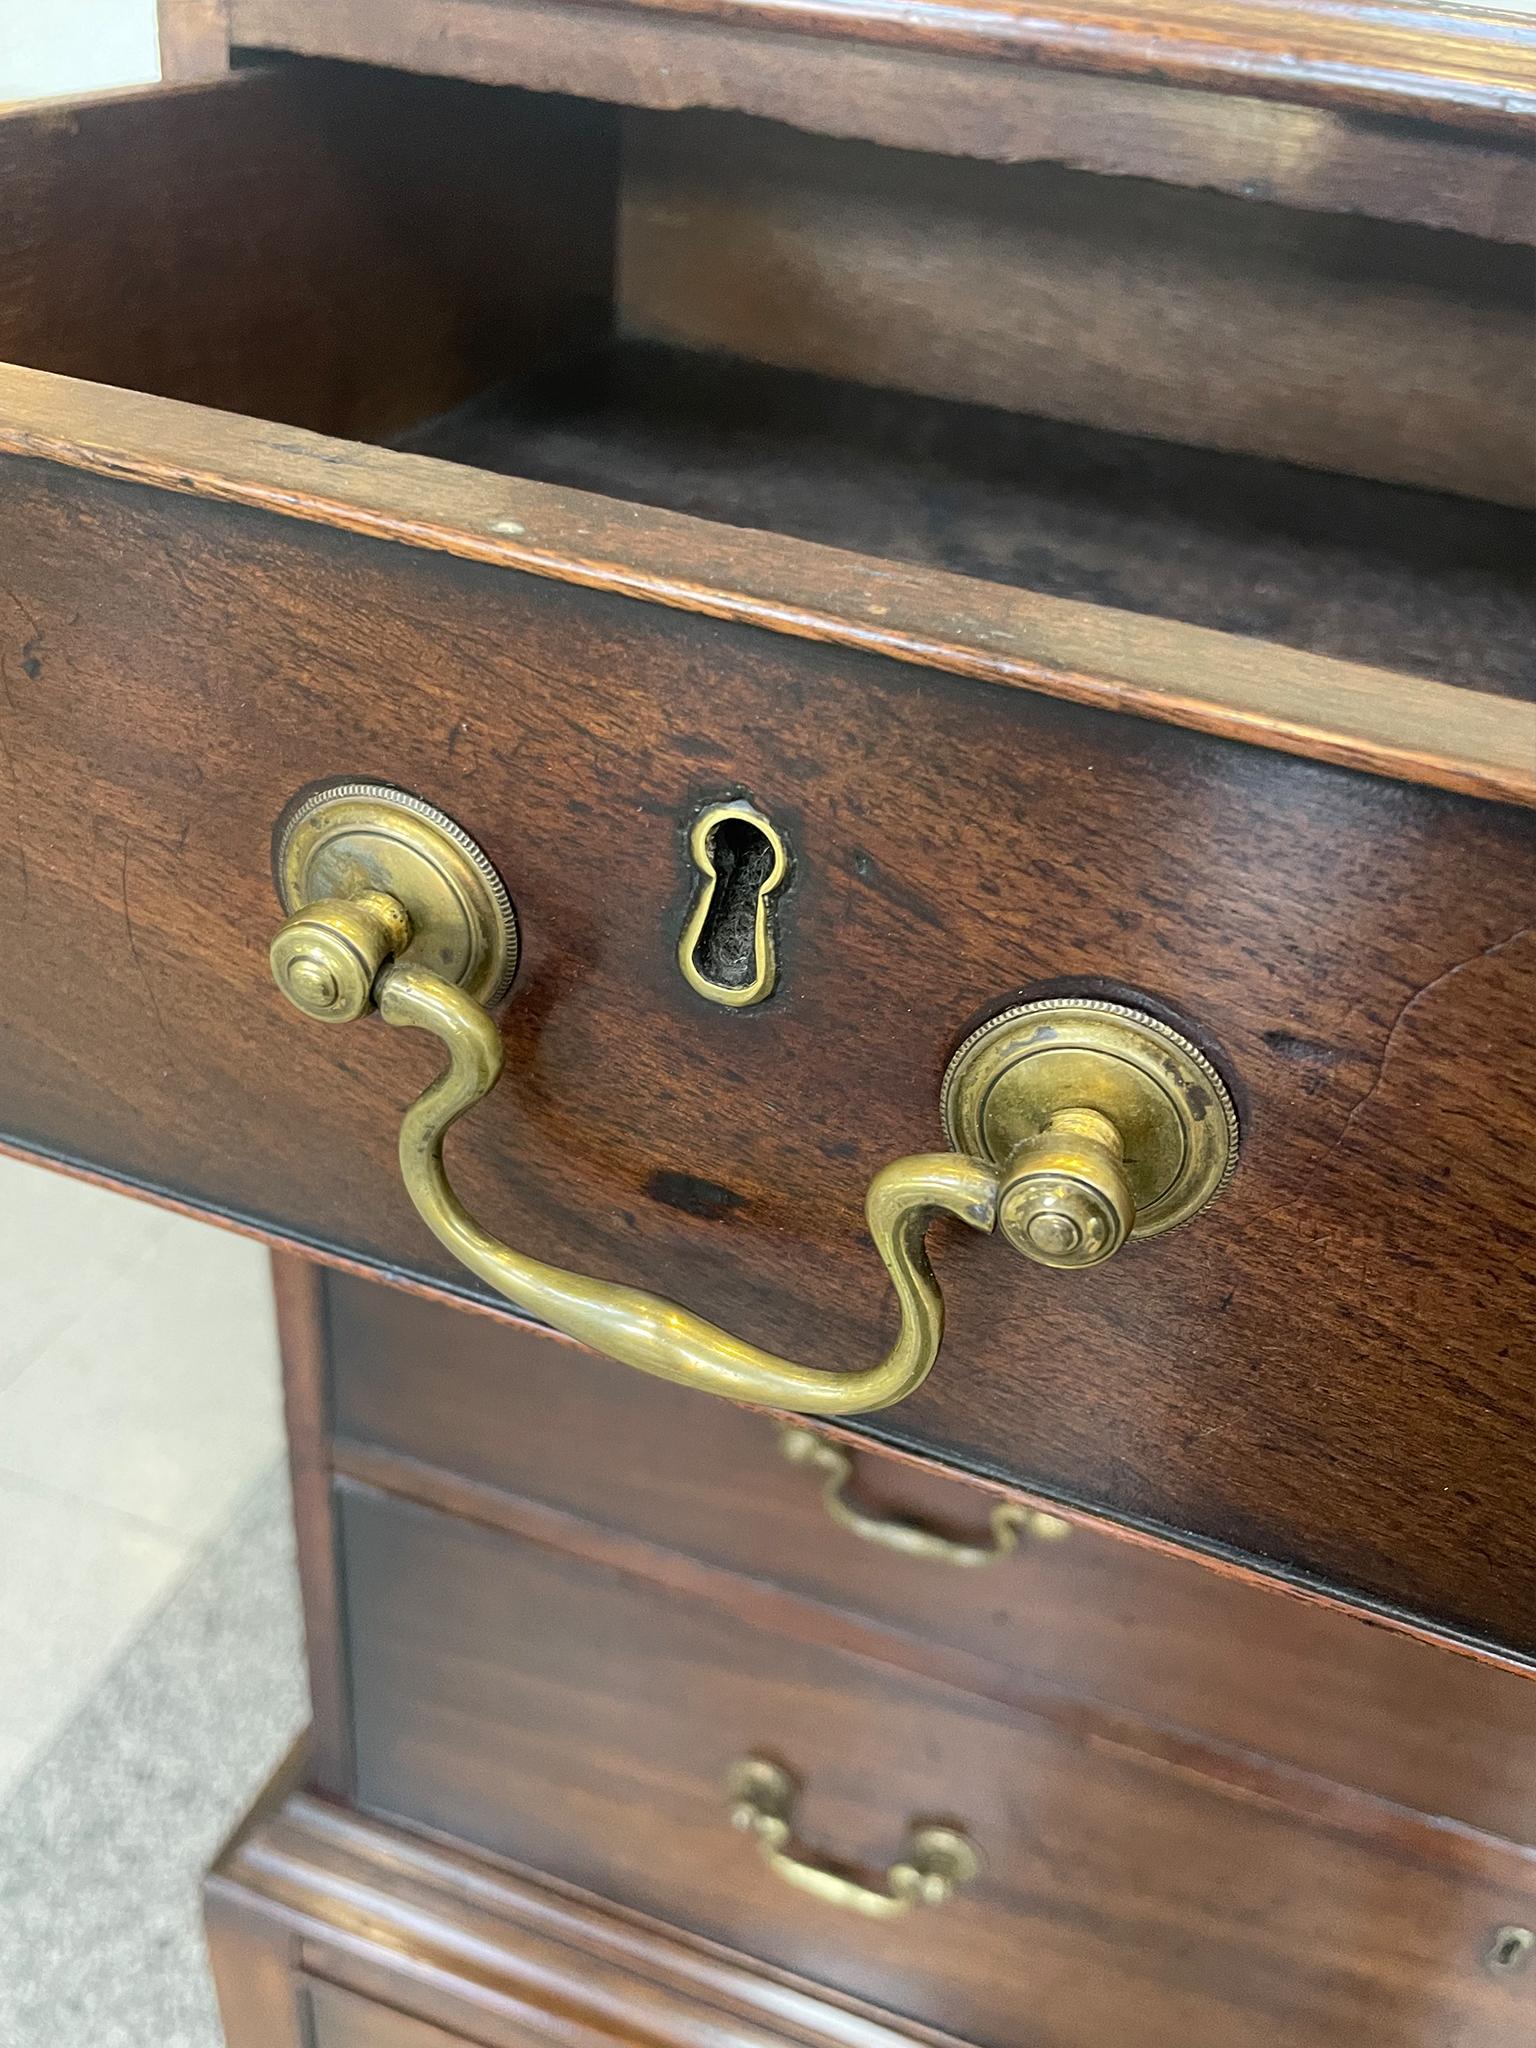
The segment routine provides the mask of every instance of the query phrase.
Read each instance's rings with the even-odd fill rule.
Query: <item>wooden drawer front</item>
[[[1536,1647],[1524,1504],[1536,1482],[1526,1244],[1536,1206],[1536,940],[1522,934],[1536,879],[1526,816],[1051,702],[1022,691],[980,687],[256,513],[18,463],[0,487],[0,546],[17,599],[46,635],[38,681],[13,661],[11,757],[28,838],[11,840],[11,871],[38,929],[70,934],[47,976],[13,976],[4,990],[0,1125],[12,1138],[451,1286],[464,1276],[427,1238],[398,1185],[396,1121],[432,1068],[404,1034],[308,1028],[269,987],[269,831],[291,793],[317,775],[365,766],[456,811],[512,879],[527,952],[505,1023],[509,1074],[452,1145],[465,1200],[514,1243],[592,1273],[644,1281],[783,1351],[830,1367],[879,1355],[888,1302],[859,1220],[865,1186],[882,1163],[932,1141],[942,1061],[976,1011],[1034,975],[1104,973],[1178,996],[1223,1042],[1250,1094],[1247,1151],[1229,1196],[1193,1225],[1078,1279],[1041,1274],[998,1244],[936,1232],[950,1331],[931,1382],[888,1419],[892,1436],[1329,1576],[1475,1631]],[[684,898],[676,827],[702,792],[743,780],[793,831],[801,868],[784,943],[784,996],[740,1017],[693,999],[673,958]],[[593,1073],[610,1078],[600,1123],[583,1110]],[[604,835],[604,892],[591,892],[593,832]],[[1126,883],[1121,833],[1135,832],[1139,876]],[[1080,880],[1054,888],[1062,848]]]
[[[46,941],[46,970],[7,976],[0,1002],[0,1131],[8,1141],[442,1287],[472,1284],[420,1226],[398,1184],[397,1122],[432,1070],[428,1048],[372,1024],[322,1031],[295,1017],[269,985],[270,829],[295,792],[324,776],[376,776],[442,805],[485,844],[516,898],[525,956],[504,1023],[508,1074],[449,1148],[468,1206],[515,1245],[589,1275],[644,1283],[774,1350],[829,1369],[876,1358],[890,1338],[888,1293],[862,1227],[864,1192],[882,1165],[938,1142],[938,1079],[958,1039],[998,1007],[1053,983],[1165,1001],[1227,1055],[1244,1098],[1245,1152],[1229,1196],[1191,1227],[1067,1279],[971,1233],[932,1233],[950,1319],[940,1367],[886,1427],[965,1465],[1267,1557],[1525,1649],[1536,1649],[1526,1505],[1536,1487],[1530,1239],[1536,1220],[1536,853],[1529,814],[1184,728],[1179,719],[1484,789],[1531,791],[1528,705],[1192,626],[802,543],[495,474],[479,440],[457,468],[21,371],[0,371],[3,718],[0,872],[28,958]],[[0,240],[0,352],[383,438],[512,371],[604,332],[612,251],[612,136],[602,111],[320,69],[130,107],[4,121],[17,207]],[[698,999],[676,963],[693,882],[683,828],[706,801],[742,789],[781,827],[791,852],[774,997],[741,1014]],[[1470,540],[1454,522],[1435,609],[1459,628]],[[644,494],[670,457],[632,479],[598,430],[595,482]],[[1500,578],[1470,608],[1528,652]],[[881,547],[883,498],[857,490],[853,538]],[[1377,732],[1381,703],[1433,706],[1423,730]],[[90,241],[99,189],[129,283]],[[293,192],[316,195],[286,266]],[[800,494],[823,498],[824,432]],[[1464,674],[1483,680],[1486,633],[1475,627]]]
[[[852,1611],[1002,1667],[1026,1687],[1061,1687],[1337,1778],[1424,1812],[1446,1815],[1518,1841],[1536,1841],[1536,1682],[1269,1587],[1084,1521],[1060,1542],[1025,1534],[1016,1553],[982,1570],[898,1555],[829,1523],[817,1474],[785,1461],[777,1421],[631,1374],[529,1327],[459,1311],[335,1272],[322,1280],[338,1463],[360,1476],[390,1478],[389,1458],[402,1456]],[[850,1497],[861,1507],[985,1544],[996,1494],[867,1448],[856,1451]]]
[[[1536,1889],[1524,1858],[1408,1827],[1384,1807],[1376,1841],[1331,1828],[1107,1746],[1066,1739],[1042,1722],[831,1647],[750,1628],[721,1609],[361,1489],[343,1488],[340,1508],[361,1803],[490,1849],[993,2048],[1018,2048],[1020,2013],[1059,2048],[1096,2048],[1133,2037],[1147,2048],[1273,2048],[1273,2043],[1427,2048],[1452,2034],[1464,2048],[1515,2048],[1530,2037],[1536,1978],[1493,1980],[1480,1962],[1495,1929],[1536,1911]],[[986,1861],[984,1877],[949,1904],[893,1924],[870,1923],[789,1888],[726,1821],[725,1779],[733,1761],[765,1752],[804,1774],[803,1827],[812,1842],[878,1871],[896,1857],[909,1817],[962,1822]]]
[[[312,2048],[471,2048],[465,2036],[449,2034],[436,2026],[329,1985],[313,1984],[306,1988],[308,2017],[312,2033]]]

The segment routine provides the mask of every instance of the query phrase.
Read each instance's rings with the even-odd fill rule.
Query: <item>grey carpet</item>
[[[222,2039],[203,1953],[199,1896],[201,1873],[304,1725],[307,1711],[286,1471],[277,1465],[249,1491],[223,1535],[195,1561],[70,1726],[0,1808],[0,2048],[221,2048]]]

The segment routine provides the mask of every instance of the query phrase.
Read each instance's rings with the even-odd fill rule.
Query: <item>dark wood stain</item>
[[[1532,1573],[1536,1000],[1532,821],[1481,797],[1536,801],[1527,528],[1494,507],[1300,473],[1252,453],[1524,502],[1522,377],[1536,37],[1522,16],[1307,0],[1079,0],[1047,17],[1009,0],[519,0],[159,0],[167,73],[212,83],[11,112],[0,120],[0,358],[0,472],[0,868],[16,964],[0,992],[0,1132],[420,1292],[419,1300],[280,1257],[276,1276],[316,1732],[209,1880],[210,1946],[231,2048],[789,2048],[1020,2048],[1020,2027],[1067,2048],[1334,2048],[1517,2048],[1533,2031]],[[862,1505],[978,1538],[998,1497],[1071,1503],[1072,1534],[971,1576],[892,1557],[835,1529],[761,1417],[626,1374],[501,1316],[452,1314],[467,1281],[426,1242],[394,1175],[394,1126],[431,1062],[375,1025],[326,1035],[300,1025],[266,985],[268,828],[295,787],[334,772],[399,780],[464,818],[510,875],[527,943],[503,1086],[453,1144],[471,1206],[522,1245],[689,1299],[756,1338],[839,1365],[883,1343],[891,1321],[859,1220],[866,1179],[892,1153],[933,1144],[935,1078],[953,1041],[1004,999],[1049,988],[1129,996],[1184,1019],[1233,1076],[1246,1134],[1240,1181],[1198,1228],[1065,1286],[955,1232],[934,1233],[953,1316],[940,1372],[904,1411],[843,1429]],[[707,1015],[676,975],[679,837],[708,777],[793,823],[792,970],[761,1012]],[[860,1925],[783,1887],[726,1820],[723,1773],[747,1749],[780,1755],[802,1779],[805,1838],[874,1872],[919,1815],[965,1824],[986,1859],[972,1892],[897,1929]],[[319,55],[226,75],[233,43]],[[296,1794],[297,1771],[407,1828]],[[360,444],[406,437],[454,466]]]
[[[682,515],[612,503],[578,491],[437,464],[26,370],[0,366],[0,451],[388,540],[587,589],[621,592],[652,604],[998,685],[1027,690],[1438,787],[1536,806],[1536,711],[1529,703],[1312,656],[1268,643],[770,535],[750,536]],[[474,754],[460,743],[469,726],[461,711],[452,716],[450,746],[457,768],[470,769]],[[570,816],[591,818],[591,805],[569,796]]]
[[[649,1176],[644,1190],[653,1200],[697,1218],[721,1217],[746,1206],[745,1198],[729,1188],[696,1175],[659,1168]]]
[[[1124,1719],[1190,1729],[1214,1745],[1271,1756],[1417,1811],[1446,1816],[1516,1841],[1536,1841],[1536,1685],[1526,1673],[1493,1670],[1354,1616],[1135,1542],[1109,1525],[1078,1522],[1064,1541],[1024,1539],[1013,1558],[976,1572],[893,1555],[828,1523],[818,1476],[784,1461],[774,1419],[689,1394],[585,1355],[532,1327],[479,1318],[336,1273],[323,1281],[338,1462],[348,1474],[441,1502],[456,1496],[435,1474],[462,1474],[478,1486],[469,1511],[523,1531],[545,1527],[518,1503],[545,1503],[566,1517],[559,1540],[607,1557],[600,1531],[629,1531],[650,1543],[750,1577],[980,1661],[972,1682],[1051,1712],[1086,1698]],[[986,1542],[994,1492],[869,1448],[855,1455],[854,1494],[865,1510],[923,1524],[973,1542]]]
[[[0,499],[18,646],[42,627],[53,650],[46,687],[10,668],[11,874],[20,925],[74,934],[51,974],[7,983],[0,1129],[364,1257],[463,1285],[419,1227],[396,1180],[395,1123],[431,1068],[424,1050],[368,1024],[342,1035],[304,1026],[267,986],[269,826],[293,790],[323,774],[378,774],[440,802],[482,838],[509,878],[528,942],[520,987],[506,1010],[509,1076],[454,1144],[465,1195],[491,1225],[533,1251],[694,1302],[756,1340],[839,1366],[882,1343],[890,1311],[860,1223],[865,1184],[884,1160],[934,1144],[937,1076],[966,1022],[1044,979],[1110,977],[1200,1020],[1250,1092],[1245,1158],[1229,1197],[1194,1226],[1076,1282],[1028,1268],[999,1245],[934,1236],[952,1319],[944,1358],[926,1390],[876,1428],[969,1465],[1245,1550],[1521,1648],[1536,1646],[1536,1605],[1520,1504],[1532,1487],[1531,1282],[1524,1253],[1536,1210],[1531,822],[1523,814],[1198,736],[280,519],[22,462]],[[798,821],[794,991],[743,1017],[706,1016],[679,982],[671,944],[677,834],[696,768],[668,747],[673,730],[718,733],[734,780]],[[911,920],[851,872],[875,821],[882,860],[939,908],[945,931],[911,954]],[[695,1172],[745,1197],[728,1233],[644,1198],[656,1170]],[[603,818],[609,893],[593,898],[573,789]],[[1265,1045],[1276,1029],[1351,1053],[1323,1076]],[[449,758],[448,736],[468,714],[487,739],[473,767]],[[1144,921],[1126,932],[1102,913],[1131,904]],[[857,1155],[832,1172],[823,1147],[852,1141]],[[599,1131],[586,1107],[599,1074],[607,1111]],[[751,1075],[753,1116],[727,1072]]]
[[[618,128],[609,110],[465,84],[324,64],[240,71],[194,87],[154,88],[8,110],[0,120],[0,359],[345,435],[379,437],[465,399],[512,364],[583,343],[606,328],[612,261]],[[554,152],[563,160],[559,182],[532,175]]]
[[[1481,1961],[1491,1929],[1536,1908],[1536,1883],[1526,1856],[1490,1847],[1479,1872],[1455,1872],[1416,1852],[1406,1835],[1374,1842],[1307,1821],[1265,1798],[1234,1797],[1185,1774],[1063,1739],[1043,1723],[845,1653],[788,1640],[689,1599],[646,1592],[628,1576],[348,1486],[342,1492],[362,1800],[565,1879],[990,2048],[1016,2048],[1022,2008],[1060,2048],[1096,2048],[1121,2037],[1130,2011],[1145,2048],[1271,2048],[1275,2039],[1330,2048],[1343,2038],[1393,2048],[1431,2022],[1475,2048],[1514,2048],[1529,2029],[1536,1979],[1494,1979]],[[986,1862],[973,1890],[947,1907],[895,1925],[858,1924],[787,1887],[728,1823],[722,1786],[731,1763],[750,1752],[772,1753],[804,1781],[800,1821],[807,1839],[864,1871],[881,1871],[899,1849],[910,1816],[942,1817],[968,1827]]]
[[[334,1796],[345,1797],[352,1783],[351,1723],[342,1616],[343,1599],[333,1514],[331,1375],[325,1274],[312,1262],[288,1255],[272,1259],[278,1341],[283,1365],[285,1410],[312,1717],[307,1753],[307,1783]]]
[[[609,109],[457,83],[306,62],[185,87],[6,113],[0,143],[10,205],[0,239],[0,348],[29,364],[378,438],[548,357],[579,358],[608,331],[619,176],[617,127]],[[1536,800],[1536,727],[1528,708],[1399,672],[1389,675],[1106,606],[763,536],[750,543],[714,524],[467,469],[452,473],[338,441],[0,367],[0,446],[347,527],[815,639],[1482,794]],[[1393,237],[1324,222],[1334,254],[1317,269],[1314,232],[1286,223],[1279,245],[1312,263],[1312,332],[1256,411],[1272,424],[1308,419],[1308,459],[1348,464],[1361,407],[1335,403],[1339,390],[1374,395],[1338,325],[1356,273],[1390,285],[1391,331],[1412,375],[1385,440],[1400,451],[1451,453],[1464,487],[1481,492],[1523,440],[1524,323],[1507,377],[1480,353],[1497,323],[1467,316],[1513,260],[1447,236]],[[852,266],[813,223],[796,231],[814,265],[842,265],[850,305],[874,276],[890,287],[892,208],[991,213],[965,167],[911,156],[883,199],[882,244]],[[1106,207],[1102,180],[1051,174],[1073,201],[1056,225],[1072,238],[1156,224],[1155,187]],[[1500,681],[1498,649],[1474,624],[1452,549],[1450,597],[1465,645],[1431,637],[1406,659]],[[955,348],[983,355],[1016,327],[990,330],[973,276],[915,357],[927,378]],[[1138,295],[1096,242],[1108,296],[1069,315],[1068,325],[1119,331],[1140,363]],[[736,124],[712,166],[752,175],[769,123]],[[748,357],[793,340],[768,297],[760,321],[731,329]],[[1401,291],[1427,263],[1434,309],[1427,328],[1406,337]],[[1191,392],[1160,429],[1178,437],[1219,410],[1215,393]],[[891,369],[876,349],[892,321],[867,319],[868,358],[833,364],[875,383]],[[1231,268],[1224,256],[1192,288],[1205,341],[1219,310],[1205,288]],[[671,210],[697,213],[698,191],[672,176],[700,154],[691,144],[668,173]],[[625,321],[637,317],[634,206],[627,206]],[[483,738],[461,714],[452,720],[455,765],[471,766]],[[733,251],[752,209],[734,202],[715,247]],[[670,288],[699,281],[698,221]],[[1039,374],[1019,384],[1014,363],[1005,402],[1027,404]],[[1452,396],[1446,435],[1430,432],[1428,407]],[[818,349],[837,336],[820,312],[810,322]],[[517,175],[557,157],[559,180]],[[1053,352],[1057,365],[1089,361],[1075,344]],[[1394,598],[1413,614],[1412,585],[1397,577]],[[892,152],[863,152],[863,182]],[[1068,576],[1095,566],[1075,543]],[[1420,505],[1426,534],[1445,525]]]
[[[209,1929],[229,2048],[417,2047],[444,2039],[476,2048],[605,2048],[621,2024],[625,2038],[659,2048],[963,2048],[955,2039],[712,1945],[699,1944],[592,1899],[402,1830],[277,1787],[221,1859],[206,1891]]]

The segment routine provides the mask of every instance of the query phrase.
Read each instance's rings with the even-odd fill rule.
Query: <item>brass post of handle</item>
[[[756,1405],[807,1414],[853,1414],[901,1401],[925,1380],[942,1344],[944,1304],[923,1244],[930,1221],[944,1213],[985,1234],[996,1228],[1036,1263],[1067,1268],[1099,1264],[1131,1237],[1150,1236],[1191,1215],[1222,1187],[1236,1158],[1237,1124],[1224,1084],[1195,1047],[1165,1024],[1125,1006],[1094,1001],[1028,1004],[1006,1012],[964,1043],[946,1073],[942,1107],[952,1149],[908,1155],[878,1170],[866,1191],[865,1218],[901,1310],[898,1336],[880,1363],[849,1372],[811,1368],[758,1348],[660,1296],[548,1265],[496,1239],[467,1212],[449,1180],[442,1156],[448,1130],[495,1087],[505,1055],[491,1009],[511,984],[519,950],[515,913],[496,869],[474,841],[433,805],[385,785],[339,782],[300,795],[278,822],[273,865],[287,920],[270,946],[273,977],[294,1006],[316,1022],[351,1023],[375,1008],[387,1025],[428,1032],[447,1053],[446,1070],[403,1112],[398,1155],[406,1191],[429,1230],[468,1269],[520,1309],[601,1353],[652,1375]]]
[[[733,1766],[728,1782],[731,1823],[754,1837],[766,1863],[786,1882],[826,1903],[874,1919],[898,1918],[916,1908],[941,1906],[980,1874],[981,1859],[964,1833],[945,1824],[912,1822],[908,1828],[904,1853],[888,1868],[881,1883],[871,1884],[838,1864],[794,1844],[794,1822],[797,1788],[789,1772],[767,1758],[749,1755]]]

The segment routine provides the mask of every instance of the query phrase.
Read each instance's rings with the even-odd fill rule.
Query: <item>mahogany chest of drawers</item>
[[[1531,310],[1536,34],[1518,13],[1278,7],[791,6],[781,0],[190,0],[164,9],[165,87],[0,114],[0,844],[14,945],[0,1003],[0,1128],[9,1146],[256,1231],[275,1245],[316,1721],[312,1745],[210,1878],[209,1921],[231,2048],[970,2043],[973,2048],[1516,2048],[1536,2027],[1536,836]]]

